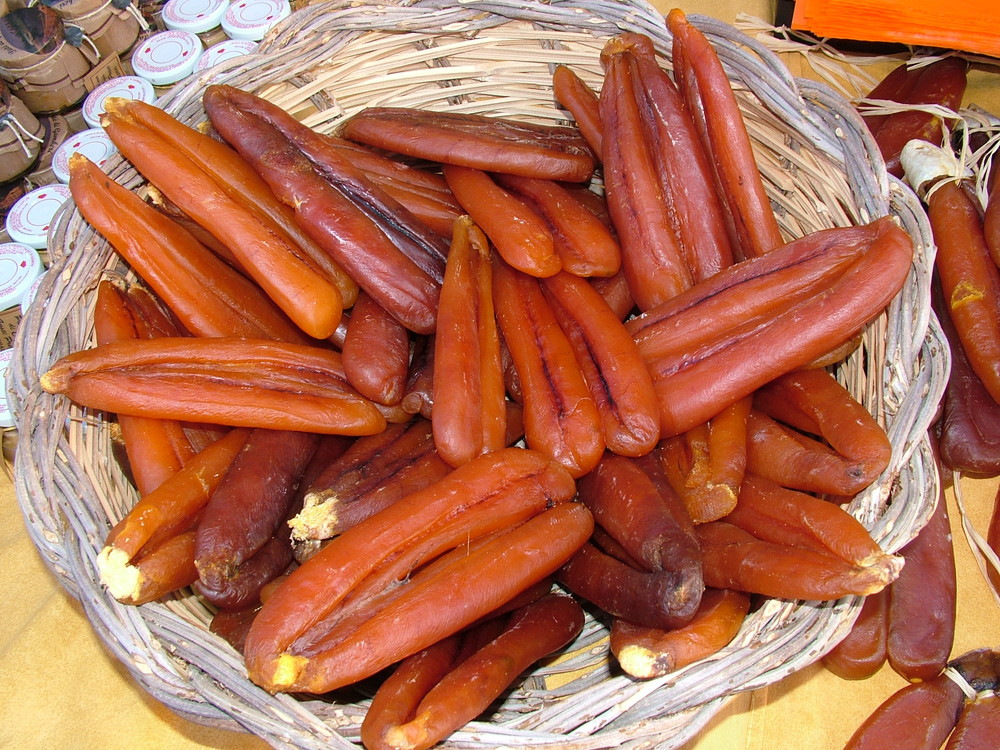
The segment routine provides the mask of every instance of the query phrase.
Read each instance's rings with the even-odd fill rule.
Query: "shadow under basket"
[[[137,499],[113,452],[112,422],[39,389],[38,378],[58,357],[93,344],[92,312],[97,282],[107,272],[130,272],[69,203],[51,232],[52,270],[22,324],[7,382],[21,437],[15,463],[16,492],[34,543],[67,590],[81,601],[93,628],[148,692],[179,714],[199,723],[254,733],[277,748],[355,748],[368,699],[356,691],[321,697],[268,694],[249,681],[240,655],[207,629],[212,611],[192,592],[138,607],[119,604],[100,585],[95,560],[109,529]],[[159,103],[190,126],[205,121],[200,95],[208,83],[225,83],[252,91],[278,104],[321,132],[333,132],[343,119],[371,104],[479,113],[559,124],[571,122],[551,96],[554,65],[566,63],[597,90],[601,82],[600,51],[608,38],[625,30],[651,36],[666,68],[670,69],[670,36],[660,12],[643,2],[577,1],[420,1],[405,6],[337,0],[302,7],[269,34],[256,52],[188,78]],[[940,482],[927,435],[949,369],[949,352],[930,310],[929,282],[934,249],[925,215],[911,190],[887,175],[877,149],[850,103],[824,85],[793,78],[779,58],[726,23],[693,14],[688,18],[714,42],[735,89],[779,223],[788,239],[831,226],[862,223],[893,213],[914,239],[915,257],[905,288],[866,330],[860,347],[836,368],[836,375],[886,428],[894,450],[889,469],[848,506],[886,551],[895,552],[921,529],[938,498]],[[724,651],[660,679],[640,681],[624,676],[609,657],[607,627],[590,615],[583,632],[560,656],[535,667],[481,718],[450,737],[442,747],[675,748],[692,738],[731,695],[774,683],[820,658],[848,632],[860,605],[851,597],[823,603],[761,599],[734,640]],[[143,183],[130,165],[120,160],[109,165],[112,177],[135,190]]]

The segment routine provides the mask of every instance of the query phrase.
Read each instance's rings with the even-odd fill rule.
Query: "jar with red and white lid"
[[[226,41],[220,42],[207,49],[200,59],[196,68],[197,72],[202,72],[222,62],[250,54],[258,48],[259,43],[247,40],[241,40],[227,39]]]
[[[54,156],[52,166],[53,172],[59,181],[68,184],[70,177],[69,162],[72,155],[78,153],[83,155],[103,169],[108,160],[117,153],[118,149],[109,137],[101,127],[87,129],[71,136],[58,148]]]
[[[151,104],[157,99],[154,87],[148,80],[136,75],[114,77],[97,86],[85,99],[82,106],[82,114],[85,121],[92,128],[101,126],[100,116],[105,111],[104,102],[107,98],[115,97],[143,101]]]
[[[7,214],[5,225],[8,235],[14,242],[23,244],[35,250],[43,250],[47,248],[48,233],[59,212],[71,197],[69,188],[66,184],[56,183],[40,187],[30,191],[17,200]]]
[[[12,242],[0,244],[0,350],[12,346],[16,331],[21,318],[21,302],[44,270],[41,259],[37,251],[21,243]]]
[[[235,0],[229,6],[223,19],[222,26],[228,36],[232,39],[255,41],[261,41],[268,31],[291,14],[290,0]]]
[[[222,27],[222,22],[229,5],[229,0],[168,0],[163,7],[161,15],[162,24],[168,29],[187,31],[197,34],[202,41],[203,46],[207,48],[228,38]]]
[[[158,95],[164,94],[175,84],[193,73],[204,48],[198,36],[190,31],[168,30],[153,34],[136,47],[131,59],[133,71],[136,75],[150,82]]]

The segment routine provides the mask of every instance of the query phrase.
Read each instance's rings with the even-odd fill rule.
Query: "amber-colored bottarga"
[[[221,127],[234,125],[234,109],[245,122],[258,121],[276,129],[304,155],[317,173],[366,213],[406,256],[427,274],[440,281],[447,250],[447,242],[443,237],[433,232],[402,203],[366,173],[354,159],[360,149],[356,146],[349,152],[337,145],[342,140],[326,137],[296,119],[284,110],[263,98],[231,86],[216,84],[205,89],[203,101],[210,118]],[[415,170],[408,170],[407,175],[409,184],[416,184]],[[444,185],[444,192],[434,191],[436,198],[448,195]],[[238,137],[238,131],[226,130],[233,137]],[[434,184],[424,180],[423,185]],[[372,162],[362,156],[362,161]]]
[[[353,280],[409,330],[419,333],[431,333],[434,328],[440,280],[407,255],[359,205],[332,185],[313,165],[307,156],[281,131],[263,118],[235,106],[217,89],[211,89],[202,99],[214,126],[254,169],[282,202],[294,209],[296,220],[308,234]]]
[[[975,750],[988,747],[995,742],[1000,732],[1000,693],[993,691],[979,694],[973,699],[966,701],[955,727],[943,750]]]
[[[736,506],[724,520],[763,540],[834,555],[848,563],[863,568],[872,567],[889,571],[898,569],[899,563],[884,552],[861,522],[845,510],[843,506],[824,500],[807,493],[787,488],[749,471],[744,477]]]
[[[609,647],[624,671],[631,676],[641,679],[659,677],[716,653],[730,643],[739,631],[749,609],[751,597],[746,593],[730,590],[708,589],[703,593],[697,612],[688,623],[675,629],[665,630],[643,627],[618,618],[612,621]]]
[[[701,281],[733,263],[734,255],[722,201],[717,190],[713,168],[690,111],[675,83],[663,68],[655,54],[652,39],[644,34],[626,32],[618,37],[635,62],[637,95],[644,104],[641,108],[646,137],[650,142],[672,226],[684,259],[694,281]]]
[[[602,159],[608,208],[620,243],[623,270],[636,305],[643,311],[654,308],[691,286],[693,279],[673,229],[668,208],[651,149],[652,137],[644,136],[637,81],[637,67],[626,46],[616,37],[606,44],[601,56],[605,69],[605,79],[600,96],[600,111],[604,132]]]
[[[935,187],[927,199],[927,210],[937,249],[935,268],[941,284],[944,302],[972,368],[994,400],[1000,404],[1000,271],[990,255],[985,240],[979,209],[968,192],[955,182],[946,181]]]
[[[323,339],[334,333],[343,311],[344,300],[339,286],[316,266],[288,232],[267,212],[248,202],[240,192],[227,182],[226,176],[214,173],[211,161],[203,161],[178,147],[176,143],[138,121],[130,112],[142,102],[135,101],[121,107],[112,107],[102,118],[104,129],[123,155],[153,184],[189,217],[216,237],[238,259],[241,266],[287,316],[312,338]],[[240,159],[237,154],[231,153],[230,158]]]
[[[782,245],[784,241],[756,162],[751,141],[731,83],[714,47],[702,31],[690,23],[682,10],[674,8],[666,16],[667,25],[673,37],[672,56],[675,78],[703,139],[703,144],[714,165],[718,190],[726,208],[733,233],[733,254],[739,259],[758,257]]]
[[[845,746],[845,750],[879,750],[892,747],[907,747],[916,750],[936,750],[942,746],[956,725],[964,704],[965,695],[957,683],[944,674],[940,674],[929,680],[921,683],[910,684],[894,692],[872,712],[850,738]]]
[[[346,435],[372,434],[385,428],[385,416],[345,382],[339,351],[261,339],[223,338],[159,337],[154,339],[120,341],[72,353],[58,360],[39,380],[44,391],[64,394],[76,403],[117,413],[243,427],[260,427]]]
[[[510,615],[498,617],[465,633],[450,637],[405,660],[379,688],[362,725],[362,741],[367,750],[427,750],[481,713],[531,664],[563,647],[582,630],[584,619],[583,609],[570,597],[556,593],[550,593],[513,611]]]
[[[437,453],[429,421],[418,416],[408,423],[388,425],[381,433],[357,438],[342,454],[329,462],[303,487],[303,508],[289,522],[294,540],[299,541],[328,539],[339,534],[388,506],[444,477],[453,468]]]
[[[791,455],[783,460],[779,455],[766,453],[766,443],[754,445],[757,455],[769,458],[768,465],[777,470],[777,480],[784,484],[822,493],[849,495],[859,492],[873,482],[888,465],[892,455],[892,447],[885,430],[872,415],[830,372],[815,367],[793,371],[781,376],[757,391],[754,397],[756,407],[773,418],[802,432],[823,438],[838,457],[829,470],[819,469],[814,470],[819,487],[802,487],[789,482],[791,472],[781,470],[778,465],[784,462],[787,466],[793,463]],[[802,475],[811,473],[809,458],[795,466]],[[811,446],[807,440],[802,445]]]
[[[231,197],[275,225],[290,238],[306,260],[331,281],[339,290],[345,307],[351,306],[357,293],[357,285],[316,245],[296,222],[292,210],[278,201],[267,185],[246,161],[222,141],[195,127],[189,127],[162,109],[138,100],[116,99],[109,108],[154,133],[170,146],[202,166]],[[208,236],[214,236],[211,230],[203,227]],[[114,119],[114,114],[108,114],[109,120]]]
[[[640,461],[607,453],[597,467],[578,482],[581,501],[591,509],[599,533],[560,570],[558,578],[569,590],[593,603],[607,613],[640,625],[664,629],[678,627],[688,622],[695,615],[704,589],[701,556],[693,526],[681,502],[651,476]]]
[[[972,732],[968,744],[953,744],[964,740],[967,730],[974,728],[967,725],[958,730],[963,721],[962,716],[984,696],[995,694],[1000,686],[1000,652],[990,647],[982,647],[964,653],[948,661],[946,670],[925,681],[907,685],[891,695],[870,714],[847,743],[844,750],[873,750],[890,747],[913,747],[922,750],[935,750],[945,745],[952,750],[995,746],[995,735],[989,734],[985,744],[972,744],[972,739],[984,737],[982,733]],[[995,717],[984,716],[985,729],[996,728]],[[966,715],[964,721],[969,722],[973,717]]]
[[[983,226],[986,243],[994,263],[1000,266],[1000,192],[997,188],[998,179],[996,175],[1000,173],[994,165],[994,171],[983,217]]]
[[[906,564],[889,590],[887,652],[888,662],[896,672],[911,682],[927,681],[944,669],[955,643],[957,608],[957,577],[954,547],[945,495],[942,488],[933,515],[912,540],[898,552]]]
[[[398,405],[404,395],[410,360],[410,340],[407,330],[379,304],[365,293],[360,293],[350,314],[341,351],[345,375],[348,381],[362,395],[377,403],[389,406]]]
[[[634,341],[604,298],[586,280],[565,271],[541,281],[541,287],[554,315],[571,346],[599,412],[605,442],[609,450],[620,455],[641,456],[652,450],[659,438],[658,407],[651,377]]]
[[[299,479],[312,458],[320,439],[318,434],[267,429],[251,430],[246,442],[207,503],[197,526],[195,558],[201,593],[215,605],[238,609],[256,603],[260,587],[283,572],[293,560],[289,531],[285,523],[294,503]],[[256,563],[259,569],[251,582],[246,580],[246,570]],[[242,578],[239,588],[232,584]]]
[[[486,172],[468,167],[444,164],[443,173],[458,201],[506,262],[514,268],[535,277],[548,277],[561,269],[561,261],[557,252],[552,232],[542,215],[522,198],[498,183]]]
[[[597,464],[605,448],[600,412],[591,394],[573,350],[542,290],[539,280],[510,267],[501,259],[494,255],[493,272],[494,303],[500,328],[518,376],[524,407],[524,426],[527,445],[554,458],[565,466],[575,476],[583,476]]]
[[[572,115],[581,133],[598,160],[600,160],[603,148],[603,127],[600,116],[598,93],[585,82],[573,68],[562,64],[556,66],[553,75],[553,94],[558,102]]]
[[[583,200],[583,191],[570,189],[553,180],[542,180],[499,174],[497,180],[533,207],[548,225],[561,269],[579,277],[607,277],[617,273],[621,265],[621,252],[616,238],[608,226]]]
[[[741,399],[704,423],[697,425],[686,432],[660,441],[654,452],[667,480],[684,503],[692,520],[697,524],[720,519],[726,515],[735,507],[747,464],[747,423],[753,399],[749,396]]]
[[[717,588],[728,588],[785,599],[829,600],[851,595],[866,595],[881,590],[897,577],[901,564],[900,559],[887,556],[872,565],[862,566],[850,563],[835,555],[811,549],[762,540],[723,519],[699,525],[696,530],[702,549],[705,585]]]
[[[133,480],[141,495],[148,493],[181,468],[196,453],[181,424],[172,420],[147,419],[122,415],[117,418]],[[142,312],[134,304],[124,281],[102,279],[97,286],[94,313],[94,324],[97,343],[102,344],[125,339],[151,336],[153,332],[142,316]],[[150,310],[154,301],[149,297]],[[170,333],[177,334],[179,330],[175,329]]]
[[[846,240],[854,235],[856,258],[824,288],[788,307],[781,303],[782,288],[771,286],[772,311],[748,322],[738,322],[692,351],[647,359],[660,402],[661,436],[666,437],[690,429],[779,376],[806,365],[861,330],[882,311],[902,288],[912,265],[913,247],[910,237],[891,217],[883,217],[866,226],[832,231]],[[728,299],[735,308],[742,303],[740,283],[715,298],[716,305]],[[782,255],[782,248],[768,252],[761,261]],[[705,283],[727,275],[728,268]],[[699,317],[697,325],[702,327],[704,318]]]
[[[334,136],[326,135],[325,139],[386,193],[403,206],[429,229],[446,238],[450,236],[452,225],[464,213],[440,173],[417,168],[368,147]]]
[[[473,459],[430,486],[399,501],[333,539],[295,571],[271,595],[256,618],[245,643],[250,678],[270,691],[324,692],[359,680],[465,627],[555,571],[589,536],[594,526],[591,514],[582,504],[569,502],[575,492],[575,483],[564,468],[539,452],[517,448],[505,448]],[[406,585],[388,585],[406,579]]]
[[[83,154],[74,154],[70,160],[70,189],[76,205],[85,219],[100,232],[170,309],[189,333],[199,336],[246,336],[304,343],[307,339],[257,286],[225,263],[178,224],[146,203],[137,195],[114,181]]]
[[[125,516],[110,531],[96,562],[100,577],[114,598],[126,603],[138,604],[155,599],[193,582],[198,577],[194,562],[195,539],[194,528],[206,503],[246,441],[250,431],[236,428],[201,451],[154,490],[142,497]]]
[[[418,337],[414,344],[405,392],[400,405],[407,414],[414,415],[421,415],[428,420],[432,418],[433,398],[434,335],[423,337]]]
[[[887,646],[886,641],[888,625],[887,609],[890,586],[865,597],[860,611],[847,636],[825,655],[822,660],[823,665],[832,673],[843,679],[864,679],[874,674],[885,664],[887,657]]]
[[[347,120],[342,129],[343,137],[389,151],[445,164],[453,164],[489,172],[503,172],[531,177],[584,183],[591,177],[594,167],[594,158],[587,144],[575,128],[538,125],[505,118],[458,112],[437,112],[401,107],[368,107]]]
[[[500,351],[500,336],[493,304],[491,250],[487,238],[469,217],[456,221],[441,294],[434,345],[437,351],[434,361],[434,406],[432,412],[433,435],[438,454],[452,466],[461,465],[477,455],[503,447],[506,443],[506,395]]]
[[[730,332],[738,332],[785,311],[825,290],[854,263],[885,230],[884,226],[867,225],[859,227],[845,227],[816,231],[788,243],[772,253],[731,266],[670,300],[629,320],[626,324],[646,358],[650,360],[670,356],[683,356]]]
[[[905,143],[915,139],[923,140],[940,145],[946,124],[949,128],[955,123],[949,122],[938,113],[925,110],[931,105],[946,110],[956,111],[961,106],[968,83],[969,61],[956,55],[943,57],[927,65],[910,67],[904,64],[894,69],[865,98],[876,100],[885,100],[915,107],[885,114],[874,111],[864,117],[886,162],[886,167],[890,174],[902,178],[904,173],[900,158]]]
[[[942,466],[971,478],[986,478],[1000,475],[1000,404],[993,399],[974,370],[961,342],[941,294],[939,285],[935,283],[932,288],[932,304],[950,348],[951,364],[947,385],[941,403],[941,413],[935,426]]]

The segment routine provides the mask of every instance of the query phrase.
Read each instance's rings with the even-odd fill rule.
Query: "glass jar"
[[[21,302],[30,289],[32,285],[44,270],[39,254],[33,249],[21,243],[12,242],[0,244],[0,350],[12,346],[17,327],[21,317]]]
[[[168,30],[153,34],[136,47],[131,59],[134,73],[152,84],[157,95],[163,95],[175,84],[192,74],[204,50],[198,35],[188,31]]]
[[[48,232],[59,211],[70,198],[70,191],[67,185],[57,183],[40,187],[30,191],[20,198],[12,207],[5,220],[5,225],[9,236],[14,242],[23,244],[35,250],[44,250],[47,246]]]
[[[99,167],[103,169],[107,161],[117,153],[117,148],[110,138],[101,127],[87,129],[68,138],[57,150],[53,159],[52,168],[55,175],[60,182],[68,184],[70,176],[69,171],[69,162],[72,155],[78,153],[82,154]]]
[[[188,31],[198,35],[204,47],[207,48],[228,38],[221,24],[229,4],[229,0],[169,0],[163,7],[161,18],[166,29]]]
[[[230,4],[222,21],[222,26],[228,36],[233,39],[256,41],[262,40],[268,31],[291,13],[290,0],[236,0]]]
[[[224,61],[247,55],[255,51],[260,44],[256,42],[245,40],[232,40],[228,39],[207,49],[198,62],[197,71],[202,72]]]
[[[85,99],[82,108],[82,115],[88,126],[92,128],[101,126],[100,116],[104,111],[104,100],[111,97],[117,97],[135,100],[139,100],[152,104],[156,99],[156,93],[152,84],[147,80],[139,76],[132,75],[113,78],[99,85]]]

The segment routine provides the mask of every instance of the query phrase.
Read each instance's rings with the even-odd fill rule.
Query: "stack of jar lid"
[[[149,80],[160,94],[193,73],[202,71],[225,60],[252,52],[270,29],[291,13],[290,0],[167,0],[159,17],[164,30],[145,39],[132,55],[131,62],[135,74]]]

